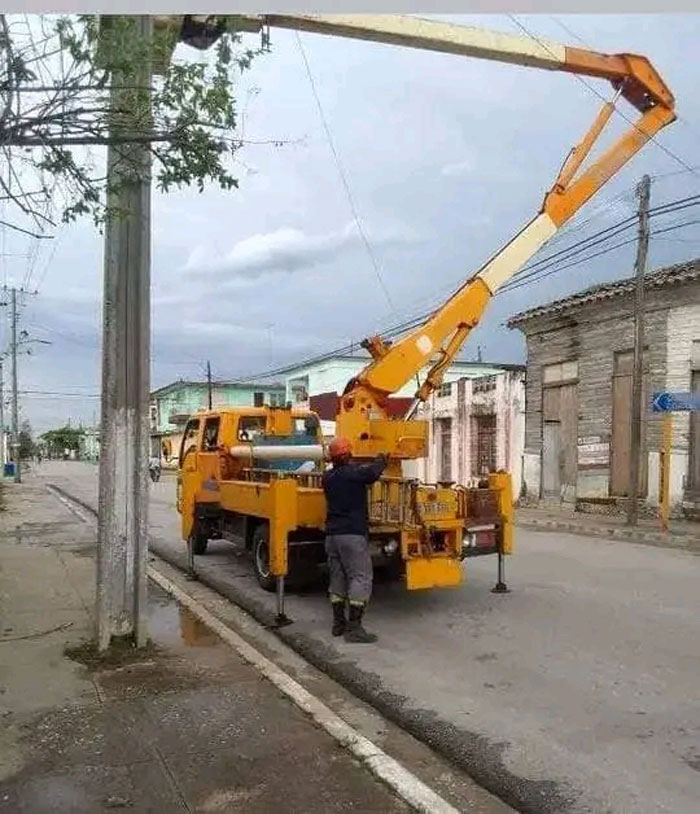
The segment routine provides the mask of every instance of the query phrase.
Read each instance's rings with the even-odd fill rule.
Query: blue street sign
[[[653,394],[652,403],[652,410],[655,412],[666,412],[685,411],[696,412],[700,411],[700,391],[694,391],[692,392],[662,392]]]

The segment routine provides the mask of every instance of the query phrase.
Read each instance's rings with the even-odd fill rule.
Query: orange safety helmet
[[[351,445],[349,440],[344,437],[336,437],[331,442],[329,446],[329,453],[331,460],[339,459],[351,455]]]

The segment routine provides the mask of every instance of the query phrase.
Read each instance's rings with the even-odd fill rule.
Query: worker
[[[368,643],[377,641],[377,636],[366,631],[362,624],[363,614],[371,595],[373,571],[368,539],[369,525],[367,502],[367,486],[379,479],[387,464],[387,456],[381,455],[373,462],[365,464],[351,463],[351,444],[346,438],[338,437],[331,442],[329,449],[332,468],[323,473],[322,481],[327,505],[326,530],[326,549],[330,574],[329,594],[333,612],[332,635],[343,636],[347,642]],[[349,615],[346,619],[346,603]]]

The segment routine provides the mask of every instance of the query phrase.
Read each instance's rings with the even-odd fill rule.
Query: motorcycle
[[[160,478],[161,472],[161,468],[160,463],[152,460],[149,464],[149,471],[152,482],[158,482]]]

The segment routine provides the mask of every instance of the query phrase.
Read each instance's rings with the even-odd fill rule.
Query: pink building
[[[504,469],[512,473],[514,501],[521,492],[525,426],[525,367],[517,365],[489,365],[490,372],[484,375],[475,374],[443,385],[419,410],[416,416],[430,422],[429,457],[404,464],[405,476],[418,478],[427,482],[450,481],[462,484],[489,472]]]

